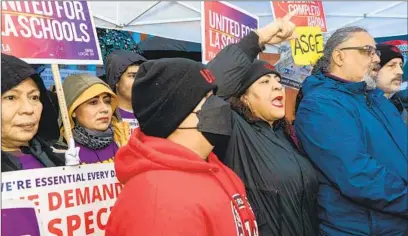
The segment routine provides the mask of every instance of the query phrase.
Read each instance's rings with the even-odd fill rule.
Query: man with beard
[[[377,49],[381,52],[380,59],[380,70],[378,71],[378,75],[376,80],[377,84],[377,87],[384,91],[384,95],[389,99],[392,95],[400,90],[402,80],[404,59],[402,54],[400,50],[396,46],[392,45],[382,44],[377,44]]]
[[[402,80],[403,72],[404,58],[401,52],[397,47],[393,45],[383,44],[377,44],[377,49],[380,50],[381,54],[380,58],[381,60],[380,64],[381,68],[378,73],[377,80],[377,87],[384,91],[384,95],[391,100],[391,101],[402,115],[404,122],[408,124],[407,100],[408,90],[402,88]]]
[[[332,34],[326,43],[323,54],[315,66],[314,73],[305,80],[302,86],[302,97],[297,109],[295,129],[302,146],[320,173],[318,198],[321,235],[408,235],[408,171],[407,128],[397,110],[380,89],[375,89],[381,52],[377,49],[373,37],[365,30],[359,27],[347,27],[339,29]]]

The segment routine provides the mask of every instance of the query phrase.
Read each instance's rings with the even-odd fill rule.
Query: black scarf
[[[75,126],[72,131],[74,139],[74,140],[80,144],[85,146],[93,150],[97,150],[102,149],[106,147],[111,144],[114,140],[114,136],[112,127],[110,127],[105,131],[97,131],[88,129],[84,127],[76,122]]]

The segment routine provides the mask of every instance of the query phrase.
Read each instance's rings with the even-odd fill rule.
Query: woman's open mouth
[[[280,108],[284,107],[283,98],[283,96],[278,96],[274,98],[271,103],[274,106]]]

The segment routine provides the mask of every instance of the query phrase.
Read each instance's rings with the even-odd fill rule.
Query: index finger
[[[291,11],[286,14],[283,18],[284,21],[290,21],[292,17],[296,15],[297,14],[297,10],[293,11]]]

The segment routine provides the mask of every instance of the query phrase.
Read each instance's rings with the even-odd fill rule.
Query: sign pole
[[[69,146],[68,145],[69,150],[71,150],[75,149],[75,142],[70,141],[73,139],[73,138],[70,121],[64,93],[58,64],[51,64],[51,69],[53,76],[55,84],[55,87],[58,99],[61,117],[62,119],[65,134],[65,138]],[[81,164],[78,161],[74,160],[67,160],[67,157],[66,159],[66,165],[77,165]]]

